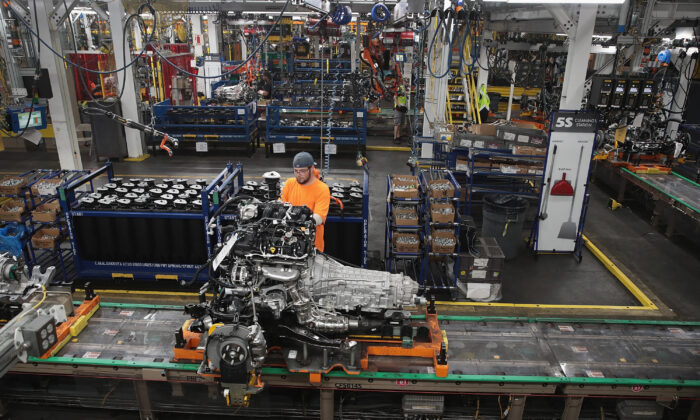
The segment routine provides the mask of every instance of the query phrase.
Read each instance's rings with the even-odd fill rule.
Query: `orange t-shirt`
[[[315,247],[323,253],[324,247],[324,226],[329,209],[330,199],[330,191],[328,186],[318,179],[309,186],[300,185],[295,178],[289,178],[286,182],[282,191],[281,197],[281,201],[290,203],[295,206],[307,206],[312,212],[321,216],[324,223],[316,227]]]

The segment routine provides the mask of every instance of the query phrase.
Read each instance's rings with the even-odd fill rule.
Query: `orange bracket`
[[[67,318],[67,320],[56,327],[57,341],[49,350],[40,357],[42,359],[46,359],[55,355],[67,342],[71,336],[76,336],[87,325],[87,321],[99,307],[100,301],[100,296],[96,296],[90,300],[85,300],[79,307],[74,310],[74,315]]]
[[[429,313],[426,308],[426,324],[430,331],[430,342],[426,343],[414,342],[412,348],[404,348],[401,344],[374,346],[368,346],[365,354],[361,361],[361,367],[364,371],[369,368],[369,356],[375,356],[417,357],[431,359],[432,358],[436,376],[441,377],[446,377],[448,373],[448,365],[446,361],[446,355],[441,353],[443,350],[443,336],[438,322],[437,313]]]

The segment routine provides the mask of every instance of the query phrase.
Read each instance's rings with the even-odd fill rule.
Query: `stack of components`
[[[202,212],[201,190],[209,183],[206,179],[197,179],[191,182],[185,179],[168,179],[156,180],[152,178],[131,178],[127,180],[120,178],[113,178],[110,183],[96,189],[96,191],[80,198],[77,208],[87,210],[146,211],[173,212]]]
[[[333,108],[362,108],[364,104],[364,99],[367,95],[371,86],[368,78],[360,73],[332,73],[324,74],[325,83],[322,90],[319,72],[296,72],[293,79],[275,87],[274,95],[277,99],[273,101],[272,105],[281,106],[327,107],[333,104]],[[323,96],[323,102],[320,101]]]
[[[76,209],[81,211],[72,217],[74,227],[71,233],[77,243],[80,257],[84,260],[110,262],[132,262],[186,264],[203,264],[207,258],[204,221],[201,198],[202,190],[207,186],[208,180],[197,179],[190,182],[185,179],[113,178],[110,182],[99,188],[93,193],[81,197]]]
[[[240,115],[224,108],[217,108],[199,107],[193,108],[184,107],[180,108],[172,108],[168,109],[167,114],[172,120],[176,120],[178,124],[218,125],[226,124],[237,125],[242,125],[246,123],[245,115]],[[208,106],[220,105],[220,104],[209,101]],[[227,106],[234,106],[230,104]]]
[[[359,182],[353,181],[348,185],[341,183],[334,183],[330,186],[332,199],[331,200],[329,210],[329,216],[345,216],[362,217],[363,198],[363,193],[362,188]]]
[[[460,254],[458,273],[458,281],[457,286],[467,299],[484,302],[488,302],[500,300],[502,295],[501,290],[502,282],[501,273],[504,263],[505,257],[495,238],[478,238],[472,249],[469,231],[462,238],[469,242],[469,246],[462,246],[467,251]]]
[[[246,181],[244,186],[240,190],[239,194],[248,195],[253,197],[263,202],[272,201],[276,201],[281,195],[280,174],[274,171],[264,173],[262,183],[252,180]]]
[[[327,127],[328,123],[327,121],[322,121],[318,118],[311,119],[299,118],[281,118],[280,121],[280,127],[315,127],[322,128],[320,126]],[[333,119],[331,122],[331,126],[334,128],[352,128],[353,126],[352,121],[342,121]]]
[[[233,86],[219,86],[214,92],[213,96],[214,96],[213,100],[209,102],[209,105],[226,106],[243,106],[257,99],[257,95],[255,91],[248,86],[247,82],[242,81],[238,84]]]

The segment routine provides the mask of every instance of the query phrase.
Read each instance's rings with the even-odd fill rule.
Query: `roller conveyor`
[[[409,363],[399,357],[378,357],[370,360],[369,374],[399,378],[404,374],[426,381],[499,381],[523,383],[544,383],[629,384],[691,387],[700,397],[700,334],[697,323],[678,323],[659,321],[599,321],[468,318],[442,315],[440,324],[448,340],[448,377],[436,378],[432,366]],[[176,306],[135,305],[103,303],[82,332],[67,343],[55,357],[42,360],[34,359],[35,365],[19,365],[15,368],[27,373],[37,370],[48,374],[52,366],[66,364],[77,366],[103,365],[124,367],[157,368],[192,371],[197,369],[198,363],[171,363],[175,341],[174,333],[188,317]],[[279,364],[274,368],[266,368],[263,373],[279,373]],[[361,377],[332,371],[332,376]]]

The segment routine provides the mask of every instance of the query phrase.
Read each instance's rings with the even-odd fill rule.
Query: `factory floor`
[[[686,320],[700,320],[700,306],[696,303],[700,292],[700,255],[698,251],[675,243],[656,230],[644,218],[626,207],[611,213],[606,207],[609,194],[592,184],[590,205],[584,233],[629,279],[634,285],[656,305],[656,310],[640,310],[640,302],[592,253],[585,249],[580,264],[571,256],[553,255],[534,256],[525,250],[515,259],[507,262],[503,274],[503,298],[499,304],[489,305],[460,302],[445,307],[444,312],[473,315],[567,316],[622,318],[647,317]],[[291,176],[292,153],[267,157],[260,148],[252,157],[233,151],[211,151],[206,154],[182,151],[170,159],[162,153],[140,162],[114,162],[115,175],[148,176],[206,177],[219,173],[227,162],[242,162],[246,177],[257,177],[270,170],[278,170],[283,176]],[[370,225],[369,252],[377,259],[383,258],[387,174],[410,172],[406,163],[411,153],[404,151],[380,151],[368,150],[367,155],[370,171]],[[0,154],[0,175],[38,168],[58,168],[56,152],[31,152],[7,151]],[[362,170],[355,165],[356,155],[353,150],[331,157],[330,174],[337,177],[362,179]],[[370,145],[393,146],[391,138],[370,138]],[[84,168],[98,168],[102,163],[83,154]]]

